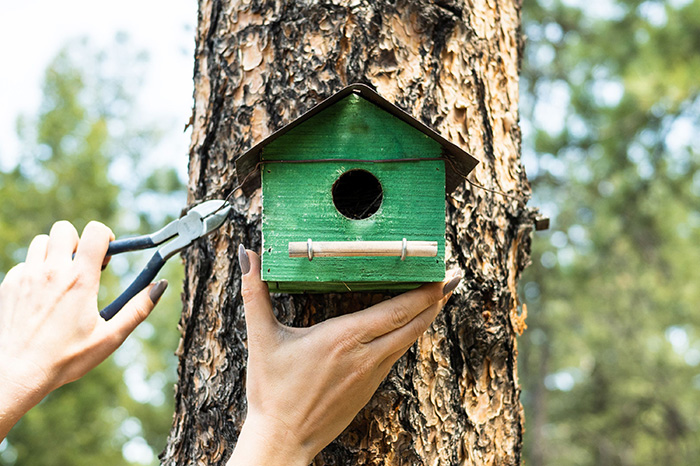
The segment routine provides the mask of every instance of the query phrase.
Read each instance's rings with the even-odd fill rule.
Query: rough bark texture
[[[519,465],[523,422],[516,366],[516,335],[524,329],[524,319],[517,299],[517,281],[528,260],[532,213],[524,205],[530,192],[520,161],[520,133],[518,125],[518,77],[521,46],[519,0],[371,1],[350,0],[285,2],[262,0],[200,0],[196,42],[195,93],[188,202],[224,197],[236,183],[233,160],[246,149],[347,84],[362,81],[481,160],[470,177],[474,182],[515,195],[520,202],[464,185],[448,200],[447,267],[462,269],[466,278],[430,329],[398,363],[373,398],[343,434],[317,457],[315,464],[340,465],[372,464],[431,465],[478,464]],[[187,250],[179,377],[173,428],[161,461],[166,464],[225,464],[245,415],[245,330],[235,250],[240,242],[253,249],[260,247],[260,199],[237,197],[231,223]],[[359,310],[386,297],[380,294],[280,296],[275,298],[279,320],[294,325],[308,325],[334,315]]]

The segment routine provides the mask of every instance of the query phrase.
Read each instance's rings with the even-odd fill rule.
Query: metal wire
[[[269,163],[299,164],[310,163],[335,163],[339,162],[354,163],[389,163],[412,162],[438,160],[443,160],[450,164],[452,169],[469,184],[473,187],[514,200],[524,205],[524,201],[520,198],[495,189],[489,188],[472,181],[468,179],[468,175],[461,172],[453,162],[449,158],[443,157],[417,158],[384,159],[371,160],[346,158],[295,160],[283,160],[261,161],[256,164],[254,169],[245,177],[243,181],[233,187],[224,200],[225,201],[221,208],[228,203],[236,191],[242,187],[248,180],[252,176],[256,174],[262,164]]]

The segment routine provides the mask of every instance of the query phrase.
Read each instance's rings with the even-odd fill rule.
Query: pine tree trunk
[[[516,336],[525,327],[517,296],[517,281],[528,260],[532,214],[524,205],[530,191],[520,161],[520,131],[518,125],[518,79],[521,44],[519,0],[365,1],[304,2],[200,0],[196,40],[195,99],[189,180],[189,203],[225,196],[236,183],[234,159],[245,150],[352,81],[365,83],[481,160],[469,179],[519,198],[511,199],[465,184],[447,201],[446,266],[463,270],[465,279],[430,329],[398,363],[372,399],[343,434],[317,457],[315,465],[391,465],[520,464],[523,423],[516,363]],[[236,197],[234,218],[217,232],[187,250],[179,373],[174,422],[162,460],[164,464],[224,464],[232,450],[245,415],[245,386],[246,336],[235,250],[239,243],[259,250],[261,201],[259,193],[251,198]],[[280,295],[274,299],[280,321],[293,325],[307,325],[340,314],[360,309],[385,298],[381,293],[334,295]]]

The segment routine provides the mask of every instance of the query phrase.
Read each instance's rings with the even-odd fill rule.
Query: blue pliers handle
[[[163,228],[151,234],[129,238],[121,239],[110,242],[106,255],[109,256],[131,251],[146,249],[154,247],[174,238],[172,242],[167,243],[154,254],[145,267],[124,292],[110,304],[100,311],[100,315],[107,321],[117,314],[127,302],[152,282],[167,260],[197,239],[206,235],[219,228],[226,220],[230,211],[230,205],[222,200],[210,200],[202,203],[189,210],[185,216],[171,222]]]

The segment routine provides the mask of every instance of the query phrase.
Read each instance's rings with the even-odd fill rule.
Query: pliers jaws
[[[175,238],[173,242],[167,244],[158,251],[165,261],[196,240],[212,232],[220,227],[227,218],[231,207],[222,200],[210,200],[202,203],[189,210],[186,215],[170,223],[161,229],[147,236],[151,239],[153,247],[171,239]]]

